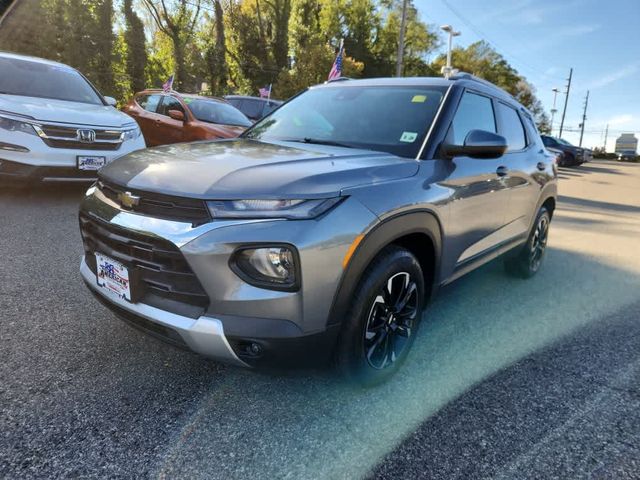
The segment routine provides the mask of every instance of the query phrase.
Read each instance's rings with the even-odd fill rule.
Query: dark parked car
[[[407,356],[430,298],[439,288],[503,254],[508,272],[527,279],[540,270],[557,193],[554,159],[545,150],[530,113],[503,89],[464,73],[449,78],[394,78],[335,81],[306,90],[236,139],[153,148],[128,155],[99,170],[99,183],[88,191],[79,208],[84,249],[80,272],[88,288],[115,313],[156,335],[210,357],[242,366],[287,365],[333,361],[347,377],[367,385],[382,381],[398,369]]]
[[[241,111],[254,122],[262,118],[280,106],[284,102],[277,100],[257,97],[234,95],[228,95],[223,97],[231,104]]]
[[[575,146],[563,139],[546,135],[540,135],[545,146],[545,147],[563,152],[557,165],[563,167],[580,165],[591,160],[592,156],[591,150]]]
[[[147,146],[151,146],[211,139],[232,138],[237,137],[252,123],[245,115],[223,99],[190,94],[170,93],[150,89],[138,93],[121,109],[136,120],[142,130]]]
[[[629,151],[624,151],[617,153],[617,160],[622,161],[631,161],[636,162],[638,157],[636,152],[632,150],[627,150]]]

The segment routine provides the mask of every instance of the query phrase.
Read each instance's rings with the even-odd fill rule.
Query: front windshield
[[[313,143],[333,143],[351,147],[383,151],[405,157],[416,157],[425,135],[434,118],[445,91],[444,87],[400,86],[354,86],[342,85],[325,88],[314,88],[295,98],[255,125],[245,136],[249,138],[267,140],[294,141]]]
[[[240,111],[231,105],[213,100],[190,97],[185,97],[184,100],[193,114],[198,120],[210,123],[238,126],[242,126],[247,127],[252,125],[251,121]]]
[[[79,73],[72,69],[61,65],[55,65],[11,58],[0,58],[0,94],[4,94],[35,97],[45,98],[100,105],[104,105],[100,97],[92,87]]]
[[[568,146],[574,146],[571,143],[561,138],[557,138],[558,143]]]

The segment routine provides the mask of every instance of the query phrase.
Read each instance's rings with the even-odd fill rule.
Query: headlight
[[[123,141],[132,140],[136,139],[140,136],[141,132],[140,128],[137,126],[133,127],[135,128],[128,129],[123,131]]]
[[[0,129],[12,132],[19,132],[33,135],[37,135],[36,131],[33,124],[18,119],[0,115]]]
[[[208,201],[207,204],[210,212],[214,219],[221,218],[264,218],[297,219],[309,219],[314,218],[326,212],[346,197],[335,197],[328,199],[317,199],[307,200],[303,199],[271,200],[241,200],[219,201]]]
[[[292,291],[298,288],[298,268],[297,253],[292,246],[284,245],[275,245],[271,246],[262,246],[254,248],[242,248],[236,251],[231,260],[231,268],[246,282],[259,287],[280,290]]]

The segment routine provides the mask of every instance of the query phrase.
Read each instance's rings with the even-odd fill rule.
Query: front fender
[[[355,290],[366,268],[372,261],[386,246],[395,242],[408,235],[419,233],[427,236],[432,243],[434,256],[433,261],[434,270],[431,277],[435,280],[430,292],[435,292],[439,275],[442,238],[442,229],[439,221],[434,212],[422,210],[400,214],[387,219],[375,225],[367,232],[350,259],[349,263],[343,274],[338,288],[336,292],[328,320],[328,325],[340,324],[348,311]]]

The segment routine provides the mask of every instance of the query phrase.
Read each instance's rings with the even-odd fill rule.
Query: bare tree
[[[185,61],[186,48],[193,36],[194,32],[202,7],[202,0],[176,0],[172,1],[164,0],[143,0],[157,28],[171,39],[175,64],[175,78],[174,83],[177,89],[181,89],[187,77]]]

